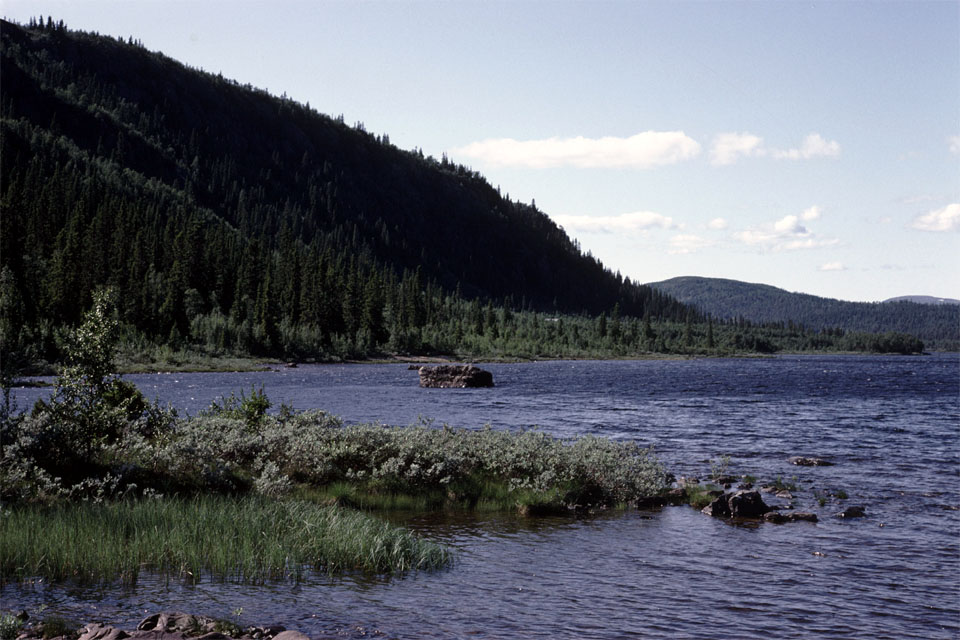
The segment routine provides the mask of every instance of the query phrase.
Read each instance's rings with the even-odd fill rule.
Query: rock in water
[[[492,374],[472,365],[441,365],[430,367],[419,367],[420,387],[429,388],[477,388],[494,386]]]
[[[729,497],[728,501],[730,512],[733,517],[749,518],[760,518],[771,509],[764,503],[758,491],[742,490]]]
[[[730,517],[729,505],[727,501],[727,496],[724,495],[717,497],[708,505],[702,509],[702,513],[715,517]]]
[[[795,456],[788,459],[791,464],[799,466],[833,466],[834,463],[821,458],[811,457]]]
[[[732,494],[725,494],[718,497],[701,511],[714,517],[756,519],[763,517],[770,509],[763,501],[759,492],[742,490]]]
[[[816,514],[805,512],[797,512],[783,513],[776,511],[770,511],[763,515],[764,520],[768,522],[779,523],[795,522],[800,521],[817,522],[818,518]]]

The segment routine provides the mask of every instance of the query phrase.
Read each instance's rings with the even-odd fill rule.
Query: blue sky
[[[136,39],[184,63],[282,94],[390,137],[395,144],[472,166],[516,200],[533,201],[608,266],[642,283],[684,275],[734,278],[835,298],[872,301],[909,293],[960,297],[960,2],[555,2],[518,0],[511,2],[233,2],[1,0],[0,14],[23,23],[35,15],[50,15],[73,28]]]

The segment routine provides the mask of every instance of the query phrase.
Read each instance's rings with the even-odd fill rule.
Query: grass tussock
[[[697,509],[702,509],[711,503],[715,498],[718,491],[722,493],[722,488],[717,485],[709,483],[703,483],[699,484],[686,484],[685,487],[687,504]]]
[[[357,511],[290,500],[279,502],[253,498],[202,497],[186,500],[172,499],[68,504],[45,508],[33,507],[8,510],[0,520],[0,571],[6,580],[42,576],[52,579],[110,580],[118,577],[131,582],[144,569],[197,581],[203,576],[248,582],[282,578],[299,578],[307,568],[330,572],[352,570],[380,573],[441,568],[451,561],[450,553],[439,545],[419,539],[410,532]]]

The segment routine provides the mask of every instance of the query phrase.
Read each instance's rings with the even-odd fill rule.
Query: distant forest
[[[837,328],[842,330],[875,333],[897,332],[914,334],[924,341],[928,347],[949,351],[960,351],[960,305],[948,304],[923,304],[906,300],[871,303],[843,301],[787,291],[767,285],[749,283],[725,279],[697,277],[679,277],[649,285],[716,318],[740,320],[758,324],[799,325],[814,328]]]
[[[0,24],[0,74],[3,80],[0,120],[0,353],[5,371],[60,359],[65,328],[75,325],[97,289],[110,289],[123,328],[125,349],[147,359],[193,349],[210,355],[243,354],[305,360],[360,358],[389,354],[441,354],[468,357],[616,356],[647,352],[713,353],[818,349],[916,352],[921,342],[905,334],[872,335],[716,320],[667,294],[609,271],[533,205],[515,202],[468,167],[392,146],[389,138],[320,114],[309,106],[182,65],[133,41],[73,31],[49,18],[25,25]]]

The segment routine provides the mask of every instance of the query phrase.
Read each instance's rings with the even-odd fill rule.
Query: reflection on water
[[[352,421],[415,422],[419,414],[457,425],[523,429],[535,424],[562,437],[590,433],[654,445],[667,466],[678,475],[707,473],[710,459],[730,455],[730,472],[793,480],[801,487],[794,506],[819,513],[821,522],[736,527],[680,506],[649,512],[608,513],[586,518],[528,518],[463,514],[393,515],[394,520],[456,549],[457,563],[449,570],[398,577],[311,575],[305,582],[250,586],[209,582],[189,586],[146,575],[134,587],[5,586],[0,593],[4,610],[44,604],[81,619],[133,625],[148,612],[174,608],[231,619],[241,607],[240,623],[280,623],[316,636],[368,637],[375,629],[396,638],[862,637],[949,638],[960,635],[960,493],[957,425],[960,372],[956,355],[925,358],[796,357],[765,360],[706,360],[663,362],[558,362],[490,366],[498,386],[490,391],[421,390],[405,365],[307,367],[268,374],[130,376],[145,392],[193,413],[221,395],[262,382],[271,399],[301,408],[321,406]],[[786,461],[791,455],[816,455],[837,462],[831,467],[794,467]],[[867,518],[845,521],[832,515],[851,503],[866,506]],[[818,503],[817,498],[844,490],[850,498]]]

